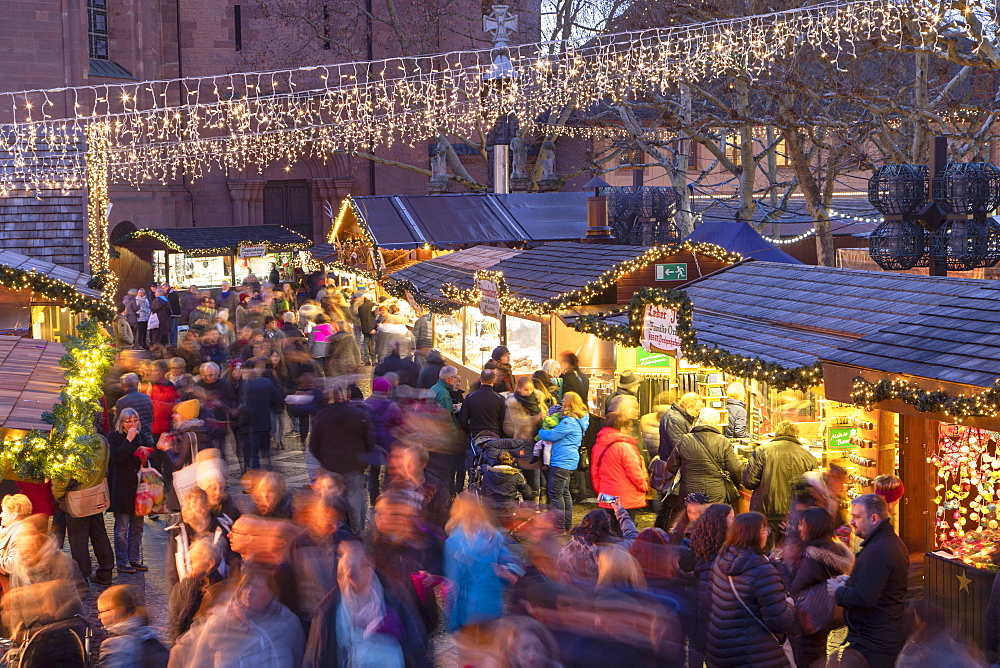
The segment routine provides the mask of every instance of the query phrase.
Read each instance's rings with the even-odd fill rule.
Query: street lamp
[[[932,141],[930,166],[896,164],[881,166],[870,179],[868,193],[870,203],[883,214],[886,220],[869,235],[869,254],[880,267],[889,270],[909,269],[916,266],[928,266],[930,275],[946,275],[948,270],[959,271],[996,265],[1000,258],[1000,225],[987,222],[987,215],[1000,205],[1000,169],[990,163],[946,163],[947,142],[945,138],[937,137]]]

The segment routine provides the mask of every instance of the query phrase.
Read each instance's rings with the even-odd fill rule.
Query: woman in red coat
[[[637,439],[626,434],[631,430],[633,420],[627,414],[612,412],[605,415],[605,425],[598,434],[591,455],[591,471],[593,486],[596,493],[618,497],[622,506],[629,512],[630,517],[634,518],[635,510],[647,506],[646,493],[648,489],[647,471],[638,449]],[[611,504],[601,503],[601,507],[611,509]]]
[[[165,360],[154,360],[148,367],[148,384],[144,387],[143,391],[150,396],[153,408],[153,418],[151,428],[154,445],[161,434],[170,431],[172,427],[172,418],[173,406],[179,401],[179,395],[175,386],[165,379],[168,366]]]

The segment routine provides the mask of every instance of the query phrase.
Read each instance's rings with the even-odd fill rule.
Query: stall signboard
[[[831,428],[828,433],[828,440],[829,442],[828,449],[848,449],[856,447],[851,442],[851,438],[857,436],[859,430],[855,427],[844,427],[842,428]]]
[[[416,312],[420,312],[421,309],[413,294],[409,290],[405,290],[404,293],[405,300],[410,307]]]
[[[648,352],[640,348],[635,349],[636,357],[635,366],[638,368],[667,368],[671,367],[673,357],[667,354],[655,352]]]
[[[666,264],[655,264],[655,280],[660,281],[684,281],[688,279],[688,265],[685,263],[670,263]]]
[[[676,310],[667,309],[651,304],[646,304],[644,311],[642,333],[640,344],[642,349],[648,352],[674,353],[679,354],[681,347],[681,340],[677,331],[678,315]]]
[[[482,314],[499,319],[501,313],[500,306],[498,286],[496,282],[482,278],[477,278],[475,284],[481,295],[479,305],[479,309]]]
[[[266,244],[262,243],[260,244],[247,245],[239,246],[238,253],[239,257],[243,258],[262,257],[267,254]]]

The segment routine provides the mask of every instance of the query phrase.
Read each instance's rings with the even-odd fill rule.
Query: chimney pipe
[[[494,159],[493,166],[493,181],[495,194],[508,194],[510,191],[509,146],[505,144],[496,144],[493,148],[493,155]]]
[[[596,175],[592,180],[583,186],[584,189],[594,189],[594,195],[587,198],[587,228],[585,237],[581,239],[581,243],[598,244],[614,244],[616,240],[608,223],[608,204],[607,197],[601,194],[601,189],[611,187],[608,183]]]

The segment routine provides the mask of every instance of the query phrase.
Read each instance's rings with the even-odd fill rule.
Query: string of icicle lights
[[[615,103],[651,89],[669,89],[675,82],[704,80],[737,69],[751,76],[760,75],[787,56],[787,44],[812,44],[820,58],[836,63],[853,57],[855,43],[898,42],[905,33],[932,42],[939,19],[933,7],[910,0],[862,0],[826,3],[777,13],[561,42],[513,46],[506,50],[510,67],[495,68],[495,50],[462,51],[430,56],[181,79],[0,94],[0,155],[8,167],[0,173],[0,193],[13,189],[65,189],[81,185],[86,157],[80,146],[88,125],[97,124],[107,136],[109,177],[115,183],[169,182],[183,175],[193,179],[214,168],[253,169],[298,158],[428,141],[442,132],[461,135],[477,127],[489,127],[501,114],[514,114],[524,123],[534,123],[547,112],[571,105],[582,109],[606,100]],[[507,74],[505,86],[496,86],[497,74]]]

